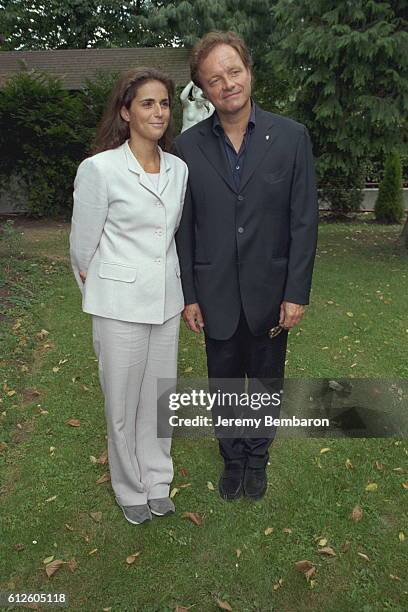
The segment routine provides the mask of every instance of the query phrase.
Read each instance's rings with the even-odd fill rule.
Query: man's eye
[[[144,102],[143,105],[143,107],[151,107],[152,105],[152,103],[150,102]]]
[[[214,79],[210,81],[209,84],[211,86],[213,86],[217,84],[219,80],[220,79]]]
[[[161,105],[162,107],[167,108],[170,106],[169,101],[165,101],[161,103]]]

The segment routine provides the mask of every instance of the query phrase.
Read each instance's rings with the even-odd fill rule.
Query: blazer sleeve
[[[101,169],[92,157],[83,161],[78,168],[77,174],[74,183],[74,202],[70,238],[70,255],[73,271],[80,290],[83,292],[83,285],[78,272],[87,272],[88,267],[100,241],[108,211],[108,198],[106,182]]]
[[[288,271],[283,300],[298,304],[308,304],[311,286],[314,261],[316,251],[318,219],[318,202],[312,148],[308,130],[304,127],[303,132],[300,137],[297,148],[291,193],[290,214],[290,239]]]
[[[177,233],[175,237],[181,272],[181,278],[185,304],[192,304],[197,302],[194,280],[194,254],[195,250],[194,243],[195,228],[194,215],[194,208],[191,190],[190,181],[187,181],[183,211]],[[172,153],[185,161],[175,141],[172,148]]]

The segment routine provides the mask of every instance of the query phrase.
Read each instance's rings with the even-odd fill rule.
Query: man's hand
[[[82,283],[85,283],[86,277],[86,272],[79,271],[79,275],[82,281]]]
[[[299,323],[302,318],[305,311],[305,306],[285,301],[283,301],[280,307],[280,317],[279,324],[285,329],[291,329]]]
[[[195,303],[186,305],[182,313],[183,320],[188,328],[192,331],[196,333],[200,333],[204,325],[202,314],[198,303]]]

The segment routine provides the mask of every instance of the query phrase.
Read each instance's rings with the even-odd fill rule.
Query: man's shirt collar
[[[214,111],[212,128],[213,130],[217,135],[224,132],[223,128],[218,116],[217,111]],[[255,105],[252,99],[251,100],[251,111],[250,116],[248,122],[248,128],[252,130],[255,126],[256,123],[255,118]]]

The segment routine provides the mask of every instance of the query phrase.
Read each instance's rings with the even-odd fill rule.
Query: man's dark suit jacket
[[[308,304],[317,237],[318,210],[312,150],[308,131],[304,126],[290,119],[264,111],[256,105],[255,114],[256,123],[246,154],[239,190],[234,186],[231,169],[224,150],[222,140],[212,130],[213,117],[208,118],[179,135],[174,143],[173,152],[187,163],[189,170],[189,180],[182,218],[176,237],[181,273],[185,304],[199,303],[203,315],[206,333],[212,338],[221,340],[230,338],[237,327],[242,304],[249,327],[254,335],[262,335],[279,321],[280,304],[284,300],[298,304]]]

